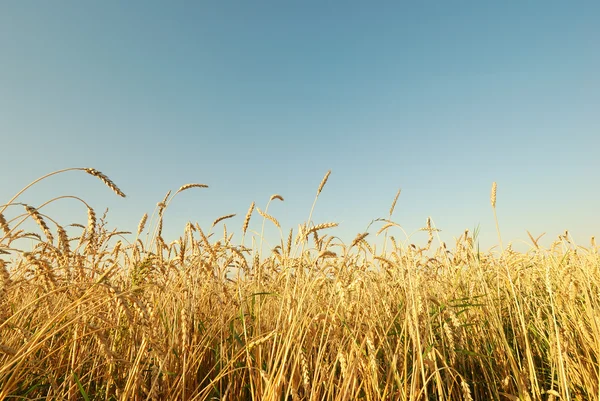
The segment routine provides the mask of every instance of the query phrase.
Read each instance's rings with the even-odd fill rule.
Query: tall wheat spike
[[[496,210],[497,187],[497,182],[493,182],[491,192],[491,198],[490,196],[491,205],[493,210],[496,227],[497,233],[499,240],[501,251],[503,251],[502,239],[500,233],[498,220]]]
[[[394,198],[389,211],[389,218],[391,219],[392,216],[398,199],[401,193],[401,189],[398,189],[398,190]]]
[[[148,217],[148,215],[146,212],[142,217],[138,225],[137,232],[137,236],[139,236],[142,232],[145,227],[146,222]]]
[[[214,220],[212,224],[212,227],[216,226],[218,223],[222,221],[233,217],[237,215],[235,214],[229,214],[220,217]]]

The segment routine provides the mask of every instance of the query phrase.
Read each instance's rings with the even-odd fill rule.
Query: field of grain
[[[270,202],[283,202],[281,195],[273,195],[264,206],[251,204],[242,227],[231,231],[226,222],[232,215],[218,217],[210,228],[189,223],[179,238],[169,244],[162,237],[163,215],[175,195],[203,184],[188,184],[159,202],[153,216],[144,215],[137,229],[128,235],[107,229],[106,222],[88,206],[88,221],[65,228],[44,213],[43,206],[22,205],[19,194],[0,207],[0,399],[178,400],[600,400],[600,259],[594,238],[587,248],[574,244],[567,231],[546,250],[532,237],[530,251],[521,254],[499,244],[492,252],[479,252],[471,232],[464,232],[453,245],[435,242],[436,228],[428,221],[422,230],[428,232],[430,240],[424,244],[410,244],[393,237],[395,196],[388,217],[375,222],[371,233],[359,233],[351,243],[343,244],[335,238],[336,223],[308,221],[283,234],[279,245],[264,255],[243,245],[250,219],[262,219],[263,224],[281,225],[268,211]],[[125,196],[118,186],[96,169],[77,169],[102,181],[119,196]],[[490,213],[495,213],[497,185],[493,185]],[[370,238],[385,238],[385,247],[374,248]],[[37,232],[24,232],[21,226],[35,221]],[[314,202],[327,184],[328,173],[318,188]],[[23,238],[28,238],[29,249],[19,249]],[[240,240],[233,244],[231,232]]]

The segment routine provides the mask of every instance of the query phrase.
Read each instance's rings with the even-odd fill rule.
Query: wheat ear
[[[85,168],[84,171],[85,171],[89,174],[100,179],[107,186],[114,192],[119,196],[120,196],[124,198],[127,196],[117,187],[117,185],[104,174],[99,171],[92,168]]]
[[[225,215],[218,218],[213,222],[211,227],[213,227],[217,225],[218,223],[222,221],[233,217],[237,215],[235,214],[228,214],[230,215]]]
[[[503,251],[503,247],[502,242],[497,215],[496,210],[497,185],[497,183],[493,181],[491,192],[491,197],[490,197],[492,209],[493,209],[494,216],[497,232],[500,244],[501,251]]]
[[[42,230],[46,236],[49,242],[52,243],[54,239],[53,236],[44,220],[38,210],[28,205],[25,205],[25,208],[30,217],[35,221]]]

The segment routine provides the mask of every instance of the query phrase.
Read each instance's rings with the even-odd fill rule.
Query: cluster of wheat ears
[[[531,250],[522,254],[501,246],[485,253],[479,251],[473,234],[466,230],[451,248],[440,242],[436,250],[432,246],[437,230],[429,218],[423,229],[430,237],[425,247],[397,240],[392,234],[403,230],[392,218],[399,191],[386,218],[376,220],[377,232],[359,234],[348,246],[327,233],[338,224],[311,222],[311,218],[287,235],[282,234],[280,244],[265,255],[243,244],[254,211],[262,218],[262,230],[267,223],[282,228],[268,210],[271,201],[284,201],[280,195],[272,195],[263,211],[252,202],[242,225],[240,240],[236,245],[225,224],[233,215],[219,216],[208,230],[189,222],[180,238],[168,244],[162,237],[163,214],[177,193],[206,185],[188,184],[161,200],[150,220],[145,213],[135,235],[109,229],[105,219],[81,199],[77,198],[87,209],[87,223],[62,226],[44,213],[44,206],[65,197],[55,198],[37,207],[17,202],[24,191],[39,181],[68,170],[79,170],[98,178],[119,196],[125,196],[116,184],[97,169],[58,170],[31,183],[0,209],[0,399],[256,400],[600,400],[600,260],[594,239],[590,247],[577,246],[567,232],[546,250],[532,237]],[[380,251],[366,236],[384,238]],[[318,187],[315,204],[329,177],[329,172]],[[495,216],[496,188],[493,184],[491,201]],[[40,228],[26,233],[26,222]]]

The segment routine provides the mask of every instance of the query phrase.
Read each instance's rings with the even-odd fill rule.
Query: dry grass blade
[[[252,203],[245,217],[245,218],[242,229],[243,234],[245,234],[248,228],[252,213],[253,213],[255,206],[255,202],[252,202]]]
[[[43,231],[47,238],[50,243],[52,243],[54,239],[54,238],[47,225],[38,211],[38,210],[28,205],[24,205],[25,208],[30,217],[34,220]]]
[[[176,193],[179,193],[192,188],[208,188],[208,185],[204,184],[194,183],[188,183],[190,184],[186,184],[180,187]]]
[[[148,216],[148,215],[146,212],[142,217],[138,225],[137,232],[137,236],[139,236],[142,232],[145,226]]]
[[[127,196],[117,187],[117,185],[104,174],[99,171],[92,168],[85,168],[84,171],[85,171],[89,174],[100,179],[107,186],[114,192],[119,196],[120,196],[124,198]]]
[[[327,183],[329,177],[331,173],[331,170],[329,170],[325,175],[320,184],[317,191],[317,197],[318,197],[326,183]]]
[[[218,218],[213,222],[211,227],[213,227],[217,225],[218,223],[222,221],[233,217],[237,215],[235,214],[228,214],[230,215],[225,215]]]
[[[281,228],[279,223],[277,219],[270,215],[264,212],[257,207],[256,209],[259,214],[260,215],[265,218],[271,221],[277,228]]]

